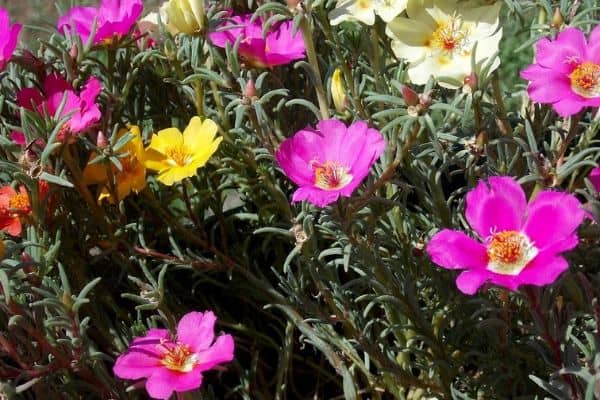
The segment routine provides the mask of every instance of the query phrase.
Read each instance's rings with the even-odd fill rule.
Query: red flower
[[[30,214],[31,212],[31,207],[29,197],[23,185],[19,188],[19,192],[15,191],[11,186],[4,186],[0,188],[0,230],[6,231],[8,233],[13,236],[21,236],[22,227],[21,218]]]

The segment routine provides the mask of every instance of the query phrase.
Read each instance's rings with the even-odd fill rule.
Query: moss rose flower
[[[511,177],[490,177],[488,182],[480,181],[476,187],[466,195],[466,218],[477,236],[478,241],[461,232],[447,229],[438,232],[428,243],[426,250],[433,262],[446,269],[464,269],[455,282],[459,290],[466,294],[474,294],[482,284],[487,281],[514,291],[522,284],[541,286],[551,284],[568,268],[568,263],[560,254],[577,246],[578,242],[577,229],[582,222],[585,215],[580,203],[573,195],[555,191],[541,191],[528,205],[522,187]]]
[[[146,379],[145,387],[151,397],[157,399],[167,399],[175,392],[186,392],[200,387],[203,379],[202,372],[209,370],[220,364],[233,360],[234,342],[232,336],[228,334],[219,336],[215,341],[214,328],[216,318],[212,311],[205,312],[191,312],[183,316],[178,324],[176,337],[172,337],[166,329],[150,329],[145,336],[136,338],[132,342],[127,352],[118,357],[113,368],[114,375],[123,379]]]
[[[339,196],[349,197],[368,174],[371,167],[385,149],[385,142],[379,131],[369,128],[364,121],[357,121],[348,127],[338,120],[331,119],[320,121],[315,129],[304,129],[282,142],[275,156],[278,163],[289,178],[300,187],[293,195],[293,202],[306,200],[319,207],[323,207],[337,200]]]
[[[554,41],[544,37],[536,43],[536,50],[535,63],[521,71],[521,77],[530,81],[527,91],[531,99],[535,102],[552,104],[553,109],[561,116],[565,117],[575,114],[585,107],[600,107],[600,27],[596,27],[591,33],[587,42],[583,32],[576,28],[568,28],[560,32]]]

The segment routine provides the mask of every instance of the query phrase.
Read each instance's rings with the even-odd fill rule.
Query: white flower
[[[332,25],[336,25],[347,20],[357,20],[368,25],[373,25],[375,21],[375,14],[378,14],[385,22],[389,22],[406,9],[407,0],[338,0],[335,9],[330,12],[329,17]]]
[[[475,50],[474,60],[478,63],[489,58],[497,51],[503,30],[498,28],[501,3],[481,7],[478,2],[458,2],[449,0],[409,0],[407,11],[409,18],[398,17],[388,24],[386,32],[392,39],[392,48],[397,57],[402,58],[409,62],[408,75],[411,81],[416,84],[425,84],[430,77],[447,77],[456,80],[460,85],[447,82],[439,82],[440,86],[451,88],[460,88],[465,77],[471,73],[471,59]],[[493,62],[490,72],[499,66],[500,60],[496,57]]]

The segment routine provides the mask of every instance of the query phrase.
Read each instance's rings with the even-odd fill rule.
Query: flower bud
[[[243,96],[246,98],[251,99],[255,97],[256,97],[256,89],[255,84],[253,79],[249,79],[251,80],[248,80],[245,87],[243,91]]]
[[[97,147],[102,148],[106,147],[108,145],[108,141],[106,137],[102,131],[99,131],[97,135],[97,138],[96,143]]]
[[[347,97],[346,97],[344,84],[341,71],[338,67],[334,72],[332,76],[331,83],[331,93],[335,108],[338,112],[342,113],[346,108]]]
[[[561,13],[559,8],[557,7],[552,18],[550,26],[555,29],[560,29],[561,27],[564,23],[564,19]]]
[[[477,76],[474,72],[470,72],[472,73],[465,77],[463,83],[464,83],[463,90],[464,92],[471,93],[477,89],[478,84],[478,80]]]
[[[412,89],[410,87],[403,85],[401,89],[401,92],[405,102],[408,106],[415,106],[420,103],[419,95]]]

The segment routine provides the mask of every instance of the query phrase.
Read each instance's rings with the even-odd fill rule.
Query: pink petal
[[[564,271],[568,269],[568,263],[563,257],[555,255],[550,252],[541,252],[535,259],[531,261],[517,277],[520,284],[529,284],[539,286],[552,284]]]
[[[600,192],[600,167],[594,167],[588,176],[588,178],[592,184],[592,185],[596,191],[596,192]]]
[[[97,16],[97,9],[94,7],[72,7],[66,15],[59,17],[58,22],[58,30],[64,33],[71,30],[72,25],[76,31],[70,34],[76,33],[80,36],[83,43],[87,42],[91,32],[91,28],[94,20]]]
[[[583,221],[585,214],[581,207],[581,203],[572,195],[563,192],[553,191],[542,191],[536,197],[528,206],[527,216],[523,228],[523,230],[540,251],[551,250],[553,245],[571,236]]]
[[[590,34],[588,42],[587,55],[588,59],[596,64],[600,64],[600,26],[596,26]]]
[[[489,178],[487,183],[481,179],[476,187],[466,195],[466,219],[474,230],[479,234],[481,238],[487,238],[493,231],[516,230],[520,230],[527,205],[524,192],[516,180],[510,177],[503,177],[497,176]]]
[[[336,201],[340,195],[340,191],[327,191],[313,187],[304,186],[297,189],[294,193],[292,198],[292,202],[296,202],[300,201],[305,200],[313,204],[318,207],[324,207]]]
[[[568,117],[578,113],[583,108],[587,106],[586,102],[581,100],[577,100],[566,98],[552,104],[553,109],[562,117]]]
[[[306,185],[312,185],[314,182],[314,172],[310,164],[314,161],[324,162],[322,153],[323,149],[322,142],[323,138],[321,134],[313,130],[306,129],[298,132],[292,137],[283,141],[280,146],[275,155],[276,160],[287,176],[295,183],[301,186]]]
[[[216,319],[216,317],[212,311],[208,311],[204,313],[200,312],[190,312],[184,315],[180,320],[177,327],[177,340],[189,346],[194,353],[208,348],[214,339],[214,330]]]
[[[458,276],[456,280],[456,284],[459,290],[463,293],[468,295],[472,295],[477,292],[477,291],[486,280],[490,278],[491,273],[486,270],[476,269],[478,270],[468,270],[464,271]]]
[[[426,250],[434,263],[446,269],[485,269],[488,259],[485,246],[463,233],[458,231],[444,229],[433,236],[427,245]]]
[[[583,32],[576,28],[567,28],[559,33],[554,41],[542,39],[536,43],[536,62],[541,65],[567,74],[571,72],[574,67],[573,63],[565,62],[569,60],[573,60],[579,63],[585,61],[587,44]]]
[[[113,367],[113,371],[116,376],[122,379],[139,379],[148,377],[153,374],[156,369],[163,368],[160,359],[160,354],[156,351],[156,347],[159,341],[154,341],[152,344],[135,346],[131,348],[125,353],[118,357]]]
[[[546,70],[542,76],[538,79],[531,81],[527,89],[529,97],[534,101],[540,103],[553,103],[565,98],[565,94],[571,93],[572,91],[569,78],[565,75],[557,73],[551,70]]]
[[[227,334],[228,335],[222,335],[217,338],[214,344],[207,349],[197,353],[199,358],[199,371],[205,371],[213,368],[217,365],[231,361],[234,357],[234,341],[232,336]]]
[[[155,370],[153,374],[146,381],[145,387],[150,397],[156,399],[167,399],[171,396],[180,377],[186,375],[191,375],[189,374],[184,374],[172,371],[164,367]]]

